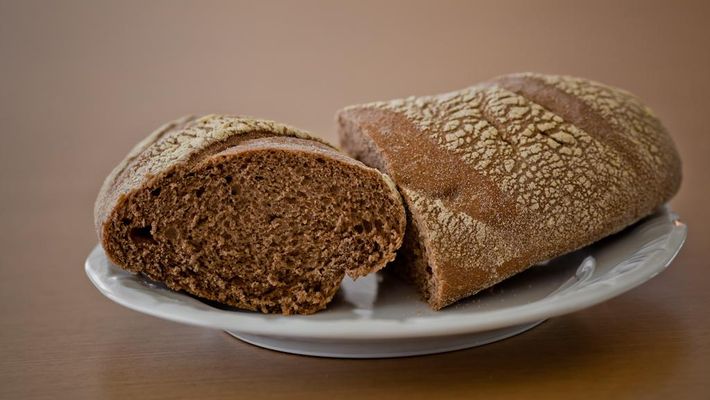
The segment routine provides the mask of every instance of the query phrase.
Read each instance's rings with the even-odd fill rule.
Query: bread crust
[[[408,234],[405,242],[416,241],[409,248],[421,246],[425,262],[413,262],[411,255],[401,268],[415,281],[432,307],[439,309],[493,285],[537,263],[582,247],[620,230],[652,212],[676,193],[681,182],[681,162],[671,138],[651,110],[628,92],[579,78],[525,73],[503,76],[466,89],[440,95],[416,97],[349,107],[337,114],[342,148],[356,158],[390,175],[399,188],[418,237]]]

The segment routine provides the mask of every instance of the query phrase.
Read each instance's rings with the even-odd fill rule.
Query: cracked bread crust
[[[401,198],[389,177],[339,152],[330,145],[299,130],[274,122],[245,118],[211,115],[199,119],[185,118],[166,124],[134,148],[106,179],[95,205],[96,230],[107,256],[118,266],[164,283],[170,288],[239,308],[270,313],[309,314],[325,308],[335,294],[345,274],[355,278],[377,271],[393,260],[404,236],[405,216]]]
[[[341,146],[354,157],[390,175],[398,186],[406,204],[409,221],[416,229],[408,229],[404,248],[417,249],[417,256],[398,257],[397,268],[414,281],[434,309],[439,309],[493,285],[539,262],[582,247],[620,230],[652,212],[676,193],[681,182],[681,163],[671,138],[651,110],[627,92],[580,78],[534,74],[512,74],[462,90],[435,96],[416,97],[349,107],[338,114]]]

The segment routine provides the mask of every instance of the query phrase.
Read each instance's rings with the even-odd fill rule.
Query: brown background
[[[112,2],[1,2],[0,11],[0,398],[167,398],[202,396],[213,398],[306,396],[312,398],[379,396],[385,398],[480,395],[485,397],[536,396],[547,398],[708,398],[710,370],[709,212],[710,154],[707,123],[710,110],[710,6],[700,2],[436,2]],[[600,306],[552,320],[523,335],[484,347],[441,355],[392,360],[347,361],[299,357],[254,348],[218,332],[158,320],[125,309],[100,296],[84,275],[82,262],[96,241],[92,226],[92,204],[103,178],[137,140],[165,121],[184,114],[218,112],[256,115],[286,122],[334,139],[334,111],[351,103],[457,89],[496,75],[518,70],[577,75],[620,86],[638,94],[657,112],[674,136],[684,160],[684,184],[672,206],[690,226],[688,243],[670,269],[644,286]]]

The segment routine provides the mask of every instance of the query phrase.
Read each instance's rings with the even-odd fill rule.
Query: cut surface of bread
[[[402,194],[407,211],[408,224],[404,243],[393,268],[414,282],[433,309],[439,309],[485,289],[541,261],[567,253],[616,232],[653,212],[677,192],[681,178],[681,161],[669,135],[652,112],[630,93],[581,78],[534,74],[511,74],[453,93],[402,99],[349,107],[338,113],[340,144],[350,155],[390,175]]]
[[[378,171],[340,153],[328,145],[292,128],[266,121],[219,116],[209,116],[198,120],[185,120],[170,124],[138,147],[107,181],[97,201],[96,218],[101,243],[110,259],[123,268],[166,284],[170,288],[239,308],[270,313],[309,314],[325,308],[335,294],[345,274],[355,278],[377,271],[393,260],[404,234],[405,216],[400,197],[391,181]]]

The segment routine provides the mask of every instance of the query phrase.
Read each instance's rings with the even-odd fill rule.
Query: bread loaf
[[[439,309],[491,286],[539,262],[567,253],[618,231],[651,213],[675,194],[681,181],[681,164],[673,142],[653,112],[628,92],[586,80],[572,77],[514,73],[463,90],[434,96],[416,97],[349,107],[338,113],[341,144],[352,156],[392,176],[404,199],[409,220],[404,243],[394,267],[414,282],[434,309]]]
[[[392,259],[404,236],[405,214],[401,199],[393,183],[381,173],[340,153],[329,145],[297,129],[269,121],[213,115],[197,119],[188,118],[166,124],[137,146],[106,180],[96,202],[95,218],[99,239],[108,257],[118,266],[202,298],[245,309],[264,312],[309,314],[324,308],[336,292],[345,274],[356,278],[381,269]]]

